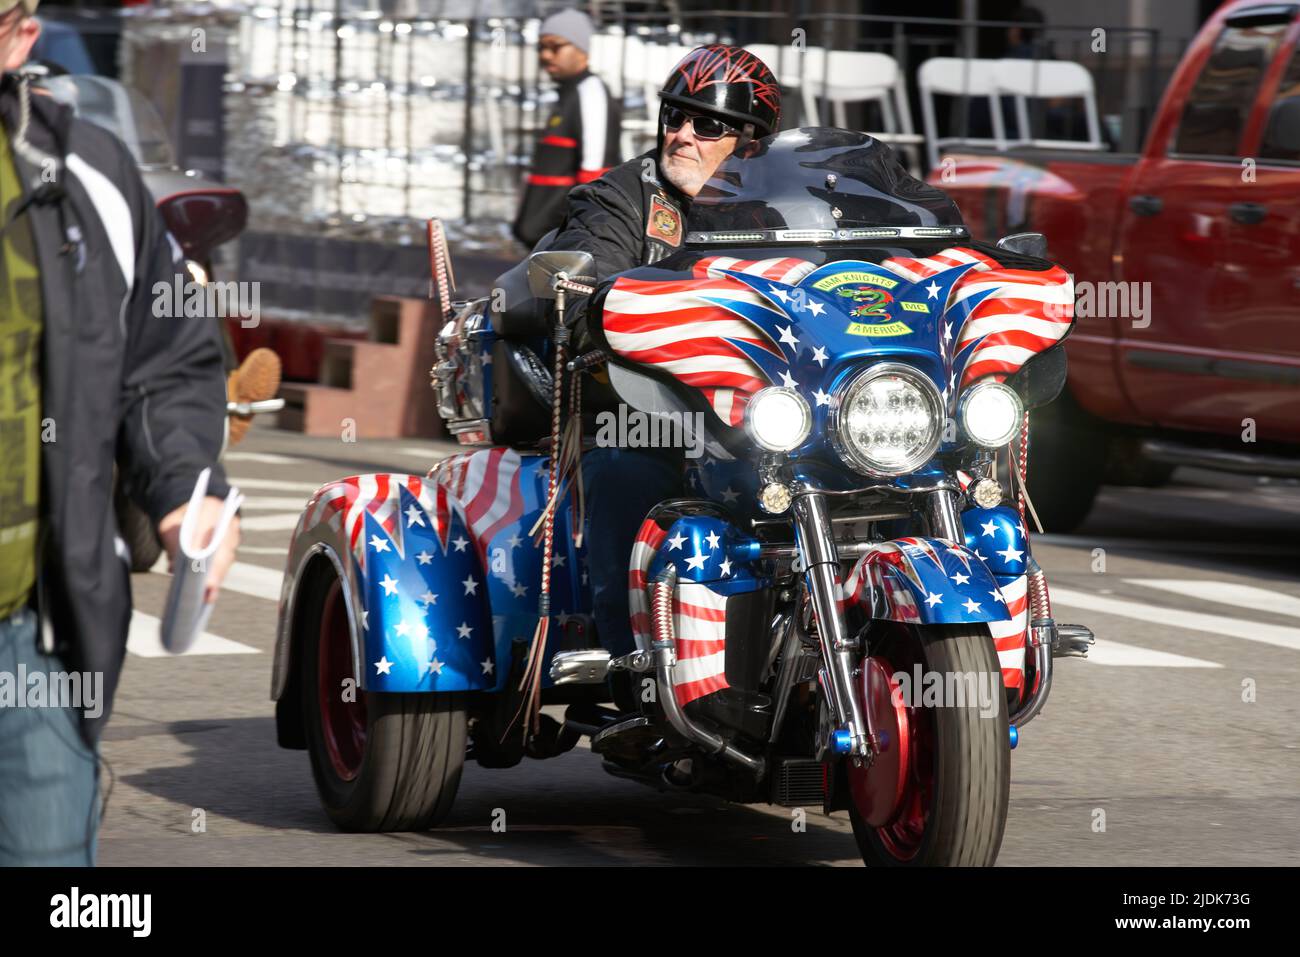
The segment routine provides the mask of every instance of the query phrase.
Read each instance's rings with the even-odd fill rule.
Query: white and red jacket
[[[560,225],[565,215],[567,193],[572,186],[593,181],[621,160],[619,147],[621,116],[620,106],[598,76],[585,72],[559,84],[559,99],[538,140],[513,233],[517,239],[531,248],[547,232]]]

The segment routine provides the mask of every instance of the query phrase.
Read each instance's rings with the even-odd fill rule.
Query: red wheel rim
[[[855,768],[850,761],[848,780],[853,799],[859,815],[866,823],[874,827],[881,827],[894,820],[905,798],[910,765],[911,747],[910,725],[905,703],[895,695],[899,684],[892,678],[893,672],[884,659],[873,657],[863,662],[861,682],[858,688],[864,708],[869,708],[870,727],[886,742],[869,768]]]
[[[344,680],[354,678],[347,613],[340,581],[335,579],[323,603],[318,651],[318,679],[317,698],[326,753],[336,775],[344,781],[352,781],[359,773],[365,749],[367,723],[364,696],[359,687],[354,689],[354,701],[344,700]]]
[[[873,780],[872,769],[853,768],[850,762],[845,762],[850,790],[858,815],[874,832],[886,851],[900,862],[913,859],[920,850],[934,799],[934,709],[919,707],[919,689],[914,689],[913,702],[900,702],[896,709],[888,700],[882,705],[880,694],[872,698],[876,703],[872,719],[892,720],[898,728],[899,751],[894,758],[885,752],[884,773]],[[864,670],[863,690],[868,680],[886,680],[892,692],[894,684],[888,677],[900,672],[912,674],[914,664],[924,665],[919,642],[908,630],[903,641],[891,642],[887,654],[870,658],[867,663],[876,667]],[[885,718],[888,713],[897,715],[891,719]]]

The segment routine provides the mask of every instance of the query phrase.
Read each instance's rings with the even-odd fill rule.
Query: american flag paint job
[[[642,525],[634,546],[629,569],[629,600],[632,628],[639,649],[648,650],[653,637],[646,586],[671,565],[677,570],[678,583],[673,605],[678,663],[674,670],[674,692],[681,706],[729,686],[726,681],[726,605],[729,595],[757,590],[766,584],[752,575],[745,562],[731,558],[737,545],[750,539],[728,522],[708,515],[691,515],[678,518],[666,532],[649,517]]]
[[[927,258],[892,257],[878,264],[846,260],[821,266],[790,257],[748,260],[717,256],[698,260],[688,274],[644,269],[617,279],[605,297],[601,325],[610,348],[623,359],[655,368],[700,391],[721,422],[739,426],[750,395],[766,385],[783,385],[801,390],[815,411],[829,404],[829,392],[843,362],[892,351],[929,353],[936,361],[922,364],[950,402],[965,387],[982,378],[1005,379],[1033,356],[1064,338],[1072,322],[1073,286],[1071,277],[1058,266],[1041,272],[1007,268],[978,251],[956,246]],[[888,293],[869,322],[856,313],[845,289]]]
[[[1004,683],[1009,687],[1023,687],[1028,622],[1027,569],[1030,547],[1025,525],[1016,510],[1005,506],[992,508],[970,508],[961,515],[966,546],[994,573],[1009,616],[1008,620],[990,623],[990,628],[1003,670]]]
[[[500,690],[506,681],[512,641],[531,635],[537,623],[541,556],[540,544],[527,535],[545,503],[547,458],[496,447],[454,456],[437,465],[429,477],[387,474],[353,476],[325,486],[314,495],[301,517],[293,540],[328,540],[347,565],[358,595],[364,670],[360,685],[369,691]],[[567,506],[558,513],[552,589],[552,626],[548,654],[557,648],[573,615],[589,610],[586,552],[574,544]]]
[[[861,606],[866,612],[880,618],[924,624],[1000,621],[1007,616],[997,592],[997,582],[982,562],[962,545],[940,539],[908,537],[880,544],[857,560],[841,585],[841,603]],[[873,593],[878,603],[873,613],[867,604]]]

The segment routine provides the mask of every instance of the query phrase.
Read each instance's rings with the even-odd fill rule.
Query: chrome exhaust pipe
[[[1040,712],[1051,690],[1053,649],[1056,627],[1051,615],[1050,601],[1045,575],[1032,555],[1027,562],[1027,593],[1030,615],[1030,625],[1027,631],[1026,657],[1032,656],[1034,684],[1027,692],[1019,708],[1009,716],[1009,723],[1020,728]]]
[[[1049,619],[1035,619],[1028,628],[1026,655],[1033,655],[1034,669],[1034,686],[1028,689],[1024,700],[1016,711],[1008,716],[1009,724],[1021,728],[1040,712],[1050,693],[1052,681],[1052,653],[1055,624]]]
[[[676,568],[670,564],[649,587],[654,640],[652,646],[660,694],[659,700],[668,719],[675,730],[688,740],[702,747],[707,753],[720,756],[734,764],[746,768],[761,779],[766,769],[766,762],[743,752],[730,745],[722,738],[700,727],[688,717],[676,699],[672,677],[677,662],[672,607],[677,577]]]

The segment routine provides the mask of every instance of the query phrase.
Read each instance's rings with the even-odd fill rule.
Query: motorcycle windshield
[[[692,203],[687,222],[687,243],[694,246],[714,246],[766,242],[819,243],[828,242],[861,244],[878,239],[953,239],[967,236],[958,208],[943,192],[911,176],[888,146],[865,134],[835,129],[806,128],[788,131],[758,140],[723,162]]]

